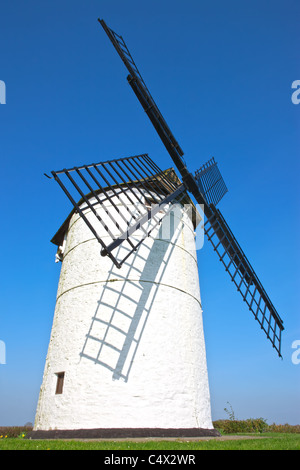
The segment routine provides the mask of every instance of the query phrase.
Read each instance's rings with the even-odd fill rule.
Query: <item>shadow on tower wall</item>
[[[175,217],[172,211],[164,219],[155,237],[150,245],[144,243],[124,264],[120,271],[113,265],[109,273],[107,281],[103,285],[97,308],[94,315],[81,352],[81,358],[86,358],[111,371],[113,380],[123,379],[127,383],[137,351],[151,311],[152,306],[159,290],[161,281],[183,226],[182,217]]]

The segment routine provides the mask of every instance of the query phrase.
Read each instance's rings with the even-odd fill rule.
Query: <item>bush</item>
[[[19,437],[24,435],[24,436],[33,429],[32,426],[11,426],[9,427],[0,427],[0,439],[11,438]]]
[[[227,419],[229,420],[222,420],[214,421],[213,426],[222,433],[226,434],[237,433],[261,433],[267,431],[269,427],[266,422],[262,417],[257,419],[237,420]]]
[[[287,424],[281,425],[276,425],[274,422],[273,424],[268,426],[268,431],[272,432],[283,433],[300,433],[300,425],[291,425]]]

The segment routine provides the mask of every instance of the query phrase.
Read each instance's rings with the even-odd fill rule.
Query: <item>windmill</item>
[[[99,19],[101,25],[129,72],[127,80],[160,137],[176,168],[163,170],[146,154],[79,166],[52,172],[51,178],[55,179],[73,205],[73,209],[51,241],[58,246],[57,261],[63,261],[58,290],[55,314],[37,412],[33,437],[40,437],[44,435],[97,437],[102,436],[186,436],[217,435],[211,423],[210,403],[194,232],[199,224],[203,227],[206,236],[234,285],[275,350],[281,357],[281,335],[283,323],[250,263],[217,206],[228,190],[213,157],[193,174],[187,169],[182,150],[154,101],[123,39]],[[199,205],[203,208],[206,221],[198,210]]]

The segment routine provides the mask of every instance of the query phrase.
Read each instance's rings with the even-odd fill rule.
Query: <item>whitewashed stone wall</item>
[[[180,211],[175,214],[175,230],[171,240],[163,239],[161,229],[145,240],[139,248],[120,269],[116,268],[108,257],[100,257],[100,246],[82,219],[77,214],[71,218],[60,276],[53,324],[35,422],[35,430],[97,428],[212,428],[211,414],[197,264],[193,226],[189,218]],[[56,394],[57,373],[65,372],[63,394]]]

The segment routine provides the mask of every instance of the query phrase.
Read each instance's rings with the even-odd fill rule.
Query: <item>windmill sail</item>
[[[158,108],[147,87],[135,63],[123,38],[107,26],[104,20],[97,19],[102,26],[122,60],[130,74],[127,78],[129,83],[143,107],[148,116],[163,142],[176,165],[181,171],[183,178],[185,177],[186,168],[183,158],[183,151],[174,136]]]
[[[217,164],[213,158],[206,163],[195,173],[195,177],[200,191],[203,196],[208,204],[212,203],[215,205],[217,205],[226,193],[228,190],[219,170]]]
[[[186,195],[185,187],[175,175],[173,170],[162,171],[146,154],[137,156],[130,157],[65,169],[51,172],[54,178],[63,190],[73,205],[75,210],[83,219],[102,247],[101,256],[108,255],[119,269],[124,262],[137,248],[170,211],[170,202],[180,202]],[[115,250],[123,244],[125,248],[120,258],[115,254]]]
[[[123,38],[107,26],[104,20],[97,19],[102,26],[128,70],[130,74],[127,79],[131,85],[135,81],[135,86],[139,88],[140,91],[147,101],[147,108],[151,108],[155,116],[155,117],[167,139],[169,140],[171,145],[175,148],[179,156],[182,157],[183,151],[176,140],[159,110],[146,85],[135,63]]]
[[[281,356],[281,333],[284,329],[282,320],[279,316],[246,256],[229,227],[220,211],[216,206],[227,192],[227,188],[215,161],[213,157],[199,169],[195,174],[199,189],[205,200],[205,211],[207,219],[204,225],[204,231],[213,248],[239,292],[263,330],[280,356]]]
[[[246,256],[242,250],[220,211],[211,203],[210,208],[212,213],[211,217],[206,220],[204,228],[208,239],[212,245],[214,250],[225,268],[234,284],[251,311],[277,352],[281,357],[281,332],[284,330],[283,323]]]

